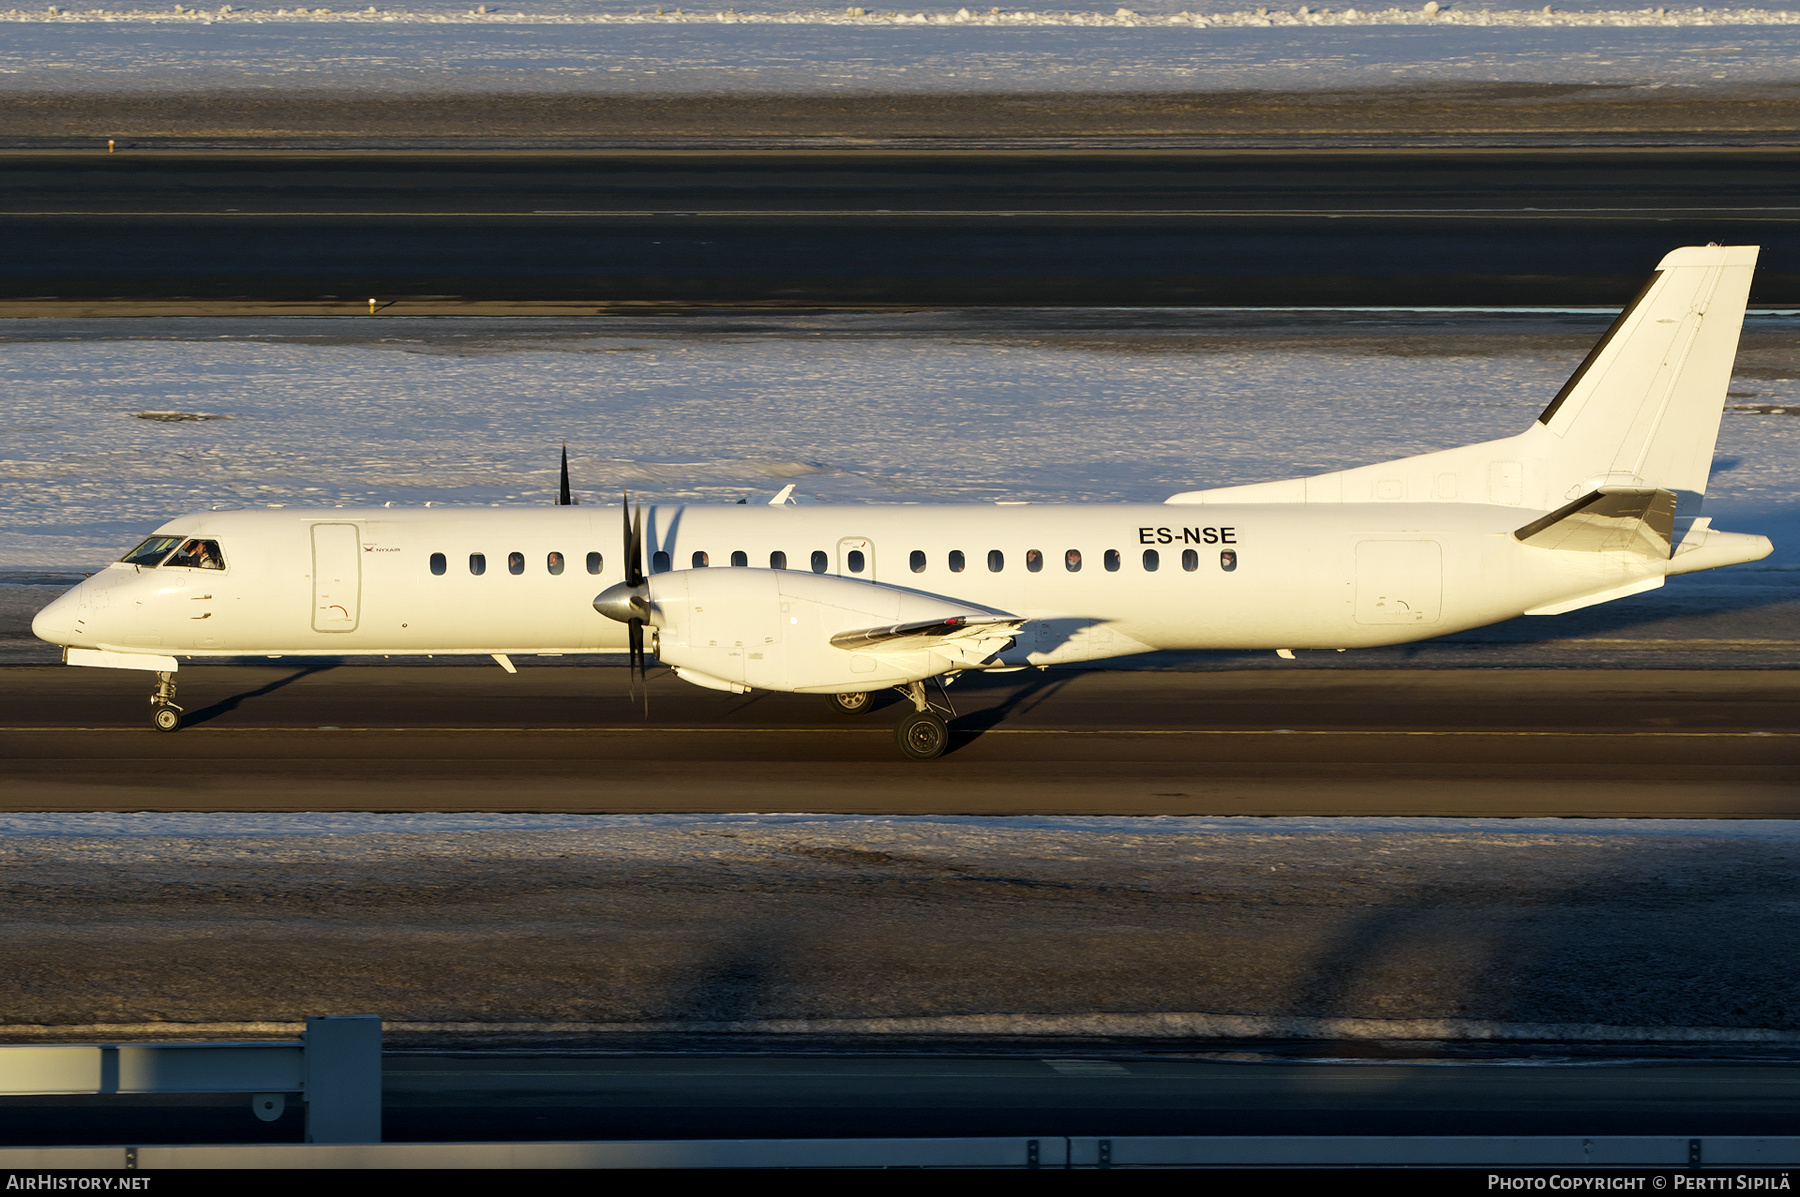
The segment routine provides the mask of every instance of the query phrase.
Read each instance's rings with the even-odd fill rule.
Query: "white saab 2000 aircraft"
[[[923,684],[969,670],[1018,669],[1170,649],[1342,649],[1412,642],[1527,615],[1553,615],[1660,587],[1667,576],[1757,560],[1772,551],[1767,538],[1713,530],[1701,507],[1758,248],[1705,246],[1675,250],[1530,428],[1504,439],[1301,479],[1176,494],[1160,505],[794,506],[783,493],[771,504],[654,507],[621,513],[569,504],[565,455],[562,505],[547,509],[272,509],[186,514],[40,612],[32,628],[71,664],[156,671],[153,726],[177,730],[176,657],[486,654],[511,671],[510,655],[632,651],[635,682],[648,650],[689,683],[739,693],[754,689],[826,694],[847,711],[867,707],[872,692],[895,686],[912,702],[896,736],[906,755],[929,760],[947,746],[947,726]]]

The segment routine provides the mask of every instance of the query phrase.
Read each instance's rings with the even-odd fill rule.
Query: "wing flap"
[[[1027,621],[1013,616],[954,616],[837,633],[829,639],[832,646],[849,651],[895,652],[937,648],[959,641],[1000,639],[1013,636]]]

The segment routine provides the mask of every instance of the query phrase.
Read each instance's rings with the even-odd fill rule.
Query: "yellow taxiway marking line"
[[[1800,738],[1800,731],[1644,731],[1418,730],[1244,729],[1041,729],[995,728],[982,731],[980,735],[1065,736],[1184,736],[1237,737],[1266,736],[1365,737],[1646,738]],[[321,725],[317,726],[191,727],[184,731],[218,733],[306,733],[313,732],[570,734],[583,733],[782,734],[786,733],[863,735],[889,732],[887,725],[853,728],[707,726],[685,727],[640,725],[532,727],[493,726],[371,727]],[[113,734],[143,730],[135,726],[88,727],[43,725],[39,726],[0,726],[0,732],[91,732]]]

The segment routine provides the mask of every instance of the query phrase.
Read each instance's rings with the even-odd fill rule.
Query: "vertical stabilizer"
[[[1756,247],[1708,247],[1676,249],[1662,260],[1655,275],[1539,417],[1539,423],[1557,442],[1543,447],[1551,485],[1587,489],[1603,486],[1651,486],[1676,493],[1682,514],[1695,514],[1705,489],[1758,251]]]
[[[1304,478],[1179,493],[1169,503],[1474,502],[1546,511],[1602,490],[1673,492],[1677,517],[1697,516],[1705,490],[1758,252],[1755,246],[1706,246],[1675,249],[1526,432],[1502,439]]]

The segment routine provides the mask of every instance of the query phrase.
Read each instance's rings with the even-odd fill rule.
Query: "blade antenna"
[[[574,505],[571,493],[566,441],[562,446],[559,496],[557,505]]]

